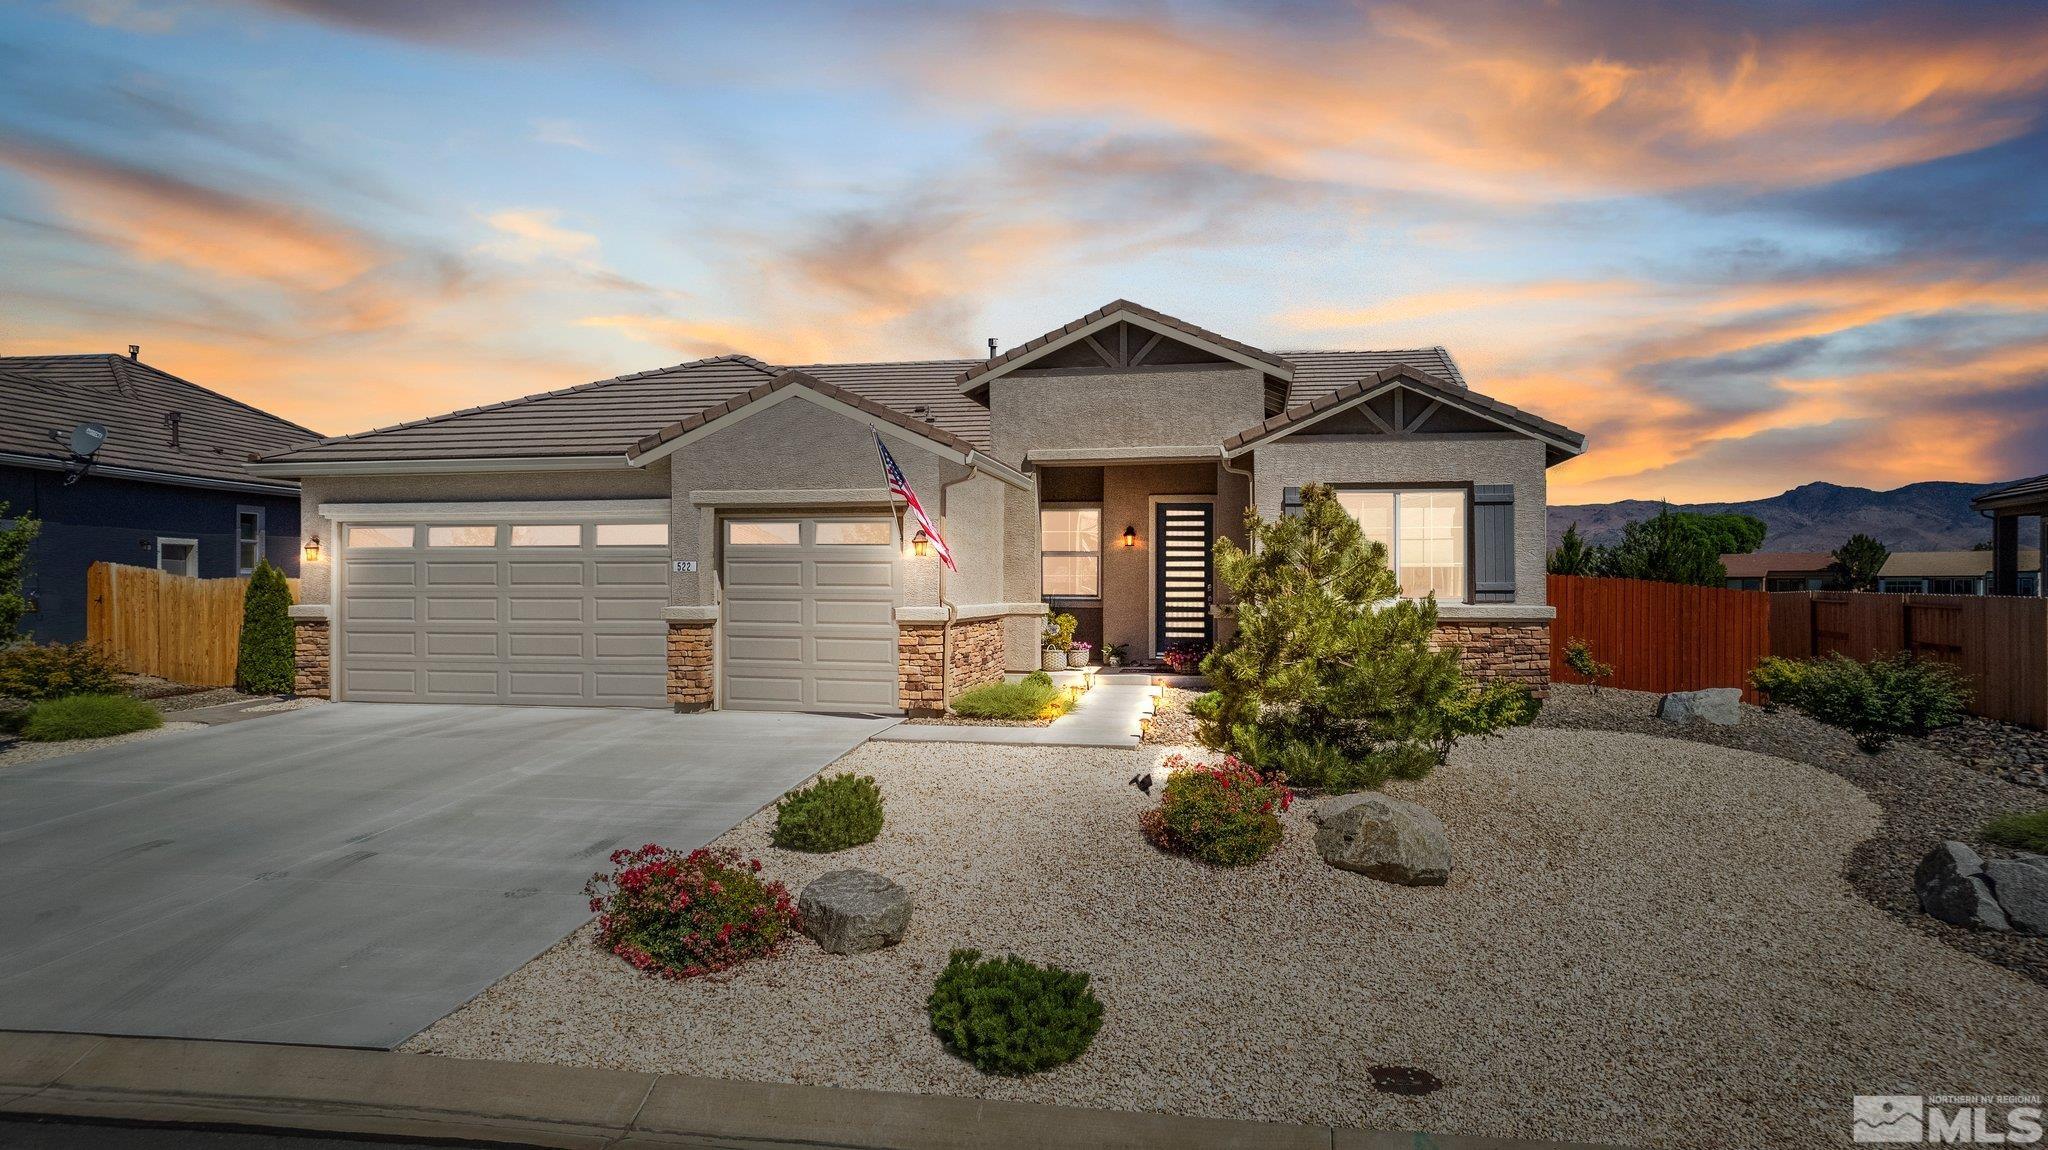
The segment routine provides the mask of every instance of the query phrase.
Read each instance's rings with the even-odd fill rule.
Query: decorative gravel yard
[[[872,868],[909,887],[917,906],[904,942],[891,949],[840,958],[800,938],[776,955],[712,977],[673,983],[640,976],[580,931],[407,1044],[409,1051],[1248,1118],[1659,1146],[1768,1147],[1846,1143],[1854,1093],[2040,1093],[2048,1083],[2048,989],[1902,925],[1842,880],[1845,858],[1880,828],[1880,808],[1845,779],[1814,767],[1704,743],[1605,731],[1520,729],[1502,739],[1461,744],[1444,769],[1390,791],[1428,806],[1449,826],[1457,862],[1448,886],[1408,888],[1329,868],[1314,851],[1308,802],[1288,811],[1283,845],[1261,864],[1222,872],[1153,850],[1135,826],[1148,800],[1126,781],[1164,753],[872,743],[832,767],[876,776],[887,799],[887,824],[875,842],[831,855],[803,855],[770,846],[771,813],[759,814],[719,841],[761,860],[794,891],[826,870]],[[943,1051],[927,1027],[924,1000],[955,946],[1085,970],[1107,1011],[1098,1036],[1077,1062],[1026,1078],[986,1077]],[[1445,1082],[1420,1098],[1374,1092],[1367,1071],[1383,1063],[1422,1068]]]

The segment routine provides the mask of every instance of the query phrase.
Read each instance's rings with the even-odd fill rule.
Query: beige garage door
[[[724,520],[724,705],[737,710],[890,711],[897,710],[896,552],[891,519],[880,516],[836,518],[737,518]]]
[[[339,698],[357,701],[656,707],[666,705],[666,632],[661,613],[668,600],[666,523],[478,522],[454,524],[350,523],[344,528],[337,652]]]

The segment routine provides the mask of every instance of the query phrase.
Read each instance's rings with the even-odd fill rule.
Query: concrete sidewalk
[[[1081,1146],[1147,1150],[1214,1147],[1250,1150],[1568,1150],[1564,1144],[1193,1118],[911,1094],[812,1087],[329,1048],[0,1031],[0,1113],[449,1140],[586,1150],[837,1148],[865,1150],[963,1150],[970,1147],[1060,1148]]]
[[[873,736],[879,742],[940,742],[994,745],[1136,748],[1142,743],[1143,723],[1154,711],[1158,689],[1138,677],[1098,676],[1093,687],[1082,693],[1071,712],[1043,726],[985,726],[961,724],[899,724]]]

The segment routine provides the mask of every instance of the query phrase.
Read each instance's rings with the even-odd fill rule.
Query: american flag
[[[948,569],[958,572],[949,548],[937,528],[932,522],[878,433],[875,438],[891,494],[903,498],[942,562]]]

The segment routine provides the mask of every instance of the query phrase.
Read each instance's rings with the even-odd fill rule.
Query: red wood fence
[[[1741,687],[1750,701],[1757,701],[1746,677],[1757,661],[1771,652],[1769,596],[1764,593],[1624,579],[1549,575],[1548,599],[1557,612],[1551,628],[1551,669],[1553,680],[1576,683],[1586,682],[1565,664],[1565,648],[1572,638],[1585,639],[1596,658],[1615,667],[1615,674],[1602,685],[1657,693],[1717,687]]]
[[[2048,727],[2048,599],[2033,598],[1827,592],[1783,592],[1770,594],[1772,654],[1801,657],[1839,652],[1860,660],[1903,651],[1956,665],[1973,683],[1972,712],[1983,717],[2040,728]]]

